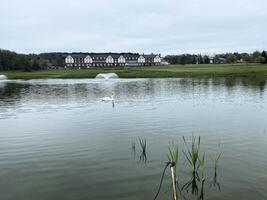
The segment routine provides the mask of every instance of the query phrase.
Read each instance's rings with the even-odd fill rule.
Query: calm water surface
[[[163,168],[167,159],[168,147],[174,144],[179,144],[181,158],[178,165],[178,182],[180,188],[190,180],[190,168],[181,152],[185,147],[182,140],[183,135],[189,140],[192,134],[201,136],[201,151],[206,153],[207,162],[205,172],[206,180],[203,187],[204,199],[227,199],[260,200],[267,199],[267,91],[264,80],[238,79],[149,79],[87,80],[40,80],[0,82],[0,199],[7,200],[51,200],[55,199],[74,200],[125,200],[145,200],[152,199],[156,193]],[[169,171],[167,169],[159,199],[171,199],[171,181]],[[140,151],[138,141],[138,137],[147,138],[147,162],[139,161]],[[198,181],[198,192],[192,193],[191,185],[187,190],[183,188],[181,199],[198,199],[201,194],[201,185]],[[214,179],[214,171],[212,159],[222,152],[216,179]],[[100,98],[110,95],[115,93],[115,102],[101,102]],[[136,149],[131,148],[135,143]]]

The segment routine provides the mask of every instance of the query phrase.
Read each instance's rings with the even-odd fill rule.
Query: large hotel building
[[[68,68],[80,68],[101,67],[113,67],[134,66],[147,66],[160,65],[161,63],[161,56],[156,54],[150,54],[144,55],[146,54],[128,53],[88,53],[90,54],[83,53],[81,54],[75,53],[68,55],[65,59],[65,67]]]

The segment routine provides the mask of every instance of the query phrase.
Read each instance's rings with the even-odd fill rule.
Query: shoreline
[[[93,78],[100,73],[115,73],[121,78],[191,78],[201,78],[224,77],[248,77],[255,78],[259,77],[267,79],[267,64],[201,64],[199,65],[174,65],[164,66],[142,67],[135,67],[123,69],[114,68],[110,69],[105,68],[83,69],[71,69],[49,70],[44,70],[28,72],[18,71],[0,71],[0,74],[7,76],[7,78],[12,80],[17,79],[53,79],[57,78],[62,79],[72,79]]]

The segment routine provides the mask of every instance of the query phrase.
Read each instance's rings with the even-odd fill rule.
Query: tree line
[[[59,68],[64,66],[64,60],[67,55],[67,53],[53,53],[31,54],[22,54],[7,50],[1,49],[0,50],[0,71],[19,70],[27,71],[42,70],[53,68]]]
[[[34,54],[27,54],[29,55],[23,54],[18,54],[18,53],[6,50],[1,50],[0,48],[0,70],[4,71],[11,70],[21,70],[28,71],[46,69],[47,67],[47,61]]]
[[[32,54],[22,54],[7,50],[0,49],[0,71],[15,70],[31,71],[36,70],[43,70],[47,69],[60,68],[64,67],[64,60],[69,53],[54,52],[50,53]],[[235,62],[244,63],[262,63],[267,64],[267,56],[266,51],[260,52],[256,51],[252,53],[235,53],[217,54],[213,56],[203,55],[190,54],[174,55],[168,55],[164,57],[164,60],[171,64],[198,64],[221,63],[237,63]],[[80,52],[75,54],[85,54]]]
[[[260,51],[256,51],[252,53],[233,53],[217,54],[213,56],[204,55],[198,54],[200,55],[192,54],[171,55],[164,56],[164,60],[171,64],[183,64],[181,65],[190,64],[206,64],[213,63],[217,64],[224,63],[259,63],[266,64],[267,62],[267,55],[266,51],[258,52]]]

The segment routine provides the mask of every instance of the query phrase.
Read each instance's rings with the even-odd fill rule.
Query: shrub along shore
[[[191,65],[174,65],[164,66],[142,67],[134,67],[122,69],[115,68],[111,69],[102,68],[86,69],[73,69],[51,70],[44,70],[27,72],[21,71],[4,71],[0,72],[0,74],[6,75],[10,79],[31,79],[54,78],[94,78],[99,73],[117,73],[120,78],[169,78],[200,77],[267,77],[267,64],[198,64],[193,64]]]

